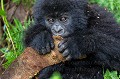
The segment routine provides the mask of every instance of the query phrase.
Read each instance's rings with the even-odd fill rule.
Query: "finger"
[[[55,46],[53,42],[51,40],[50,44],[50,48],[53,49],[54,49]]]
[[[63,52],[63,57],[67,57],[69,54],[69,53],[68,49]]]
[[[46,48],[48,54],[50,51],[51,51],[49,43],[47,43]]]
[[[49,44],[51,49],[54,49],[55,45],[54,44],[53,39],[54,38],[50,37],[50,41]]]
[[[67,39],[66,39],[61,42],[60,43],[58,46],[58,48],[62,46],[66,41],[67,43]]]
[[[63,44],[59,47],[59,51],[62,52],[68,47],[67,44],[67,42]]]
[[[46,48],[42,47],[41,52],[44,54],[48,53],[47,52]]]
[[[69,55],[66,59],[67,60],[71,60],[73,58]]]

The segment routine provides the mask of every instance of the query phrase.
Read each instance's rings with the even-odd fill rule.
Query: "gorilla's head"
[[[87,4],[87,0],[37,0],[36,5],[34,7],[34,17],[35,23],[37,23],[41,24],[46,27],[47,27],[48,30],[54,35],[59,35],[63,37],[64,37],[74,34],[74,32],[81,29],[86,28],[87,24],[87,16],[85,14],[85,10],[87,9],[85,9],[88,3]]]

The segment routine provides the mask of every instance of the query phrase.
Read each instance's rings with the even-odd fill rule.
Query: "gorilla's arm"
[[[25,33],[25,39],[24,40],[26,47],[31,47],[38,51],[39,51],[40,54],[44,54],[50,52],[51,50],[54,46],[53,40],[51,35],[47,30],[45,27],[40,24],[35,24],[37,25],[32,25]]]
[[[103,73],[102,69],[103,70],[102,66],[100,66],[96,64],[93,62],[89,62],[89,60],[87,61],[80,61],[74,60],[76,61],[69,61],[62,63],[61,63],[44,68],[41,72],[40,70],[39,77],[39,79],[49,79],[52,75],[54,72],[60,72],[60,74],[62,77],[62,79],[72,79],[70,78],[75,79],[103,79]]]
[[[113,36],[107,35],[101,32],[99,32],[97,31],[96,33],[92,35],[86,36],[83,41],[80,41],[82,42],[78,44],[78,45],[80,52],[80,53],[85,54],[87,54],[88,58],[91,53],[93,56],[91,58],[92,61],[94,61],[98,62],[98,64],[107,66],[107,68],[115,69],[116,70],[120,71],[120,40],[116,38]],[[88,38],[90,39],[85,39]],[[92,50],[93,49],[95,50]]]

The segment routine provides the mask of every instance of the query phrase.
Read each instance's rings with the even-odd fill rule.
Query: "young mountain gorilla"
[[[48,79],[54,71],[59,71],[64,79],[103,79],[103,69],[107,69],[120,71],[120,28],[118,25],[110,12],[106,11],[107,10],[96,5],[89,5],[87,0],[37,0],[37,1],[34,8],[34,18],[35,24],[30,27],[26,33],[25,40],[26,47],[27,46],[33,47],[36,50],[41,54],[45,54],[50,52],[54,47],[54,45],[52,37],[54,35],[58,35],[63,37],[64,38],[62,42],[58,45],[59,50],[68,61],[64,62],[65,63],[60,63],[56,65],[50,66],[44,69],[40,72],[39,78],[42,79]],[[82,55],[86,55],[87,57],[83,59],[79,60],[77,60],[80,56],[84,56]]]

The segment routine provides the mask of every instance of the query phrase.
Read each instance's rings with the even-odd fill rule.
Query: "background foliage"
[[[11,1],[17,4],[18,4],[22,3],[28,7],[30,7],[34,4],[35,0],[13,0]]]

